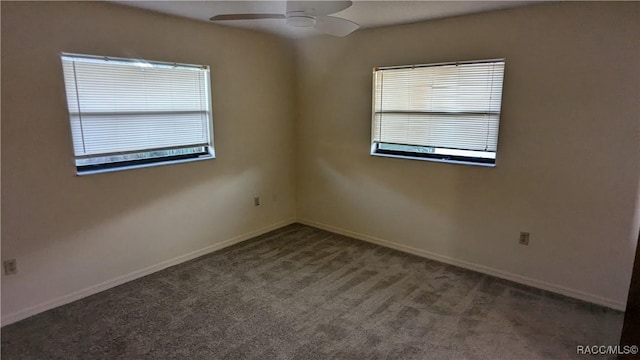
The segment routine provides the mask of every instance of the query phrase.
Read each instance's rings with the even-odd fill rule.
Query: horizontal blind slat
[[[80,125],[80,116],[71,116],[72,131],[76,155],[83,155],[107,153],[144,149],[196,144],[208,141],[208,117],[207,113],[197,114],[172,115],[168,118],[157,115],[129,115],[108,117],[85,115],[82,119],[82,129]]]

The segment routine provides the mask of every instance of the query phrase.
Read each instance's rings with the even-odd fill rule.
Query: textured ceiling
[[[536,1],[398,1],[394,0],[380,1],[360,1],[356,0],[352,6],[340,12],[332,15],[345,18],[359,24],[361,28],[367,28],[407,23],[474,13],[520,6],[531,4]],[[209,22],[209,18],[215,15],[234,13],[285,13],[286,1],[113,1],[121,4],[194,19]],[[272,19],[264,20],[250,20],[218,22],[217,24],[243,28],[266,32],[290,38],[300,38],[320,34],[311,28],[297,28],[285,25],[284,20]]]

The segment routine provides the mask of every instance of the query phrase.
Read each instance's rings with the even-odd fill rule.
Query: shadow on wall
[[[320,177],[317,181],[324,183],[323,190],[327,192],[325,207],[336,210],[340,213],[348,213],[353,215],[348,224],[342,224],[345,228],[384,239],[458,258],[464,258],[464,244],[456,240],[467,223],[475,221],[468,216],[477,201],[471,201],[465,193],[464,172],[454,169],[438,170],[434,171],[434,167],[456,167],[460,165],[419,162],[410,167],[405,162],[413,160],[372,157],[367,154],[358,156],[357,166],[346,157],[331,157],[331,162],[321,158],[316,159],[314,164]],[[470,169],[483,172],[492,170],[485,168]]]
[[[541,281],[554,285],[601,296],[606,293],[608,299],[616,300],[615,294],[620,291],[610,277],[617,276],[611,265],[636,246],[625,241],[632,220],[625,222],[604,214],[583,214],[582,207],[591,200],[572,197],[549,199],[551,195],[537,193],[534,188],[545,183],[506,175],[511,184],[498,180],[505,177],[500,169],[373,157],[361,151],[357,154],[322,147],[321,155],[308,164],[313,181],[313,194],[307,193],[307,202],[315,204],[312,213],[303,213],[303,218],[311,214],[307,219],[404,245]],[[518,244],[519,230],[531,231],[532,243],[527,247]],[[585,223],[582,216],[596,216],[604,220]],[[608,252],[612,244],[616,244],[606,259],[594,257],[594,253],[601,254]],[[598,209],[603,213],[620,211],[614,205],[607,209]],[[586,266],[593,270],[585,278],[583,270]],[[523,199],[522,190],[535,195]],[[612,229],[613,224],[621,223],[621,228]],[[610,237],[598,237],[608,232]],[[599,277],[606,280],[592,281]]]
[[[640,175],[638,178],[638,184],[636,194],[635,196],[636,202],[634,214],[632,221],[633,226],[632,226],[630,235],[630,243],[631,247],[635,248],[640,245],[639,240],[638,233],[640,233]]]
[[[300,216],[306,219],[366,234],[603,297],[623,304],[634,246],[629,240],[637,228],[634,217],[639,181],[637,106],[631,99],[638,91],[637,82],[630,81],[630,71],[638,56],[626,43],[636,28],[630,4],[548,4],[415,24],[359,31],[344,39],[317,38],[299,44],[299,146]],[[497,163],[495,169],[369,156],[371,125],[371,71],[374,66],[495,58],[506,57],[506,67]],[[531,244],[527,247],[518,244],[519,231],[531,232]]]
[[[374,66],[409,64],[407,60],[398,62],[396,53],[383,51],[354,35],[352,42],[341,42],[334,39],[318,40],[316,46],[330,48],[319,56],[307,56],[318,53],[304,48],[302,53],[309,68],[301,71],[304,75],[301,89],[302,99],[314,99],[303,104],[309,118],[301,130],[304,145],[303,157],[307,157],[301,186],[306,187],[313,198],[309,204],[323,203],[323,206],[311,209],[314,214],[325,213],[315,218],[352,230],[459,258],[468,258],[469,250],[465,244],[455,240],[463,237],[471,240],[482,235],[467,230],[492,227],[514,215],[513,209],[503,210],[499,208],[516,204],[495,204],[496,193],[509,190],[494,184],[503,176],[502,169],[375,157],[369,156],[371,125],[371,72]],[[349,218],[335,214],[349,214]]]
[[[2,312],[6,315],[71,294],[166,261],[289,219],[294,216],[292,154],[293,108],[289,101],[292,91],[294,55],[289,45],[274,36],[209,24],[106,2],[2,2],[2,9],[2,223],[3,257],[18,259],[18,273],[2,280]],[[129,57],[210,65],[216,159],[77,177],[73,165],[73,153],[60,56],[61,52]],[[265,197],[260,208],[254,209],[252,198],[257,195]]]
[[[230,237],[247,231],[246,222],[256,226],[256,218],[242,213],[246,207],[238,198],[251,202],[254,190],[271,187],[284,177],[281,168],[289,165],[286,160],[271,160],[289,148],[288,137],[277,132],[282,128],[288,129],[289,104],[280,98],[290,90],[272,79],[277,78],[288,84],[290,69],[280,41],[270,36],[211,25],[106,3],[2,3],[2,113],[3,251],[3,256],[20,258],[35,252],[57,251],[67,257],[63,249],[70,249],[72,241],[83,242],[86,236],[108,239],[110,235],[123,237],[113,240],[113,247],[131,239],[130,247],[141,247],[145,253],[157,251],[156,247],[178,247],[170,242],[169,235],[180,235],[179,226],[199,226],[178,237],[173,242],[204,241],[204,226],[214,237],[217,230]],[[212,93],[217,159],[204,161],[77,177],[75,173],[60,56],[61,51],[118,56],[136,55],[159,60],[205,63],[212,66]],[[206,41],[225,48],[233,44],[233,51],[220,51],[215,47],[201,45]],[[135,238],[148,238],[154,246],[146,250],[149,245]],[[253,120],[260,115],[264,121],[257,123]],[[284,144],[273,144],[274,138]],[[257,104],[249,108],[246,103]]]
[[[247,170],[217,174],[214,170],[217,166],[218,159],[204,161],[77,177],[70,168],[60,168],[56,174],[30,176],[20,175],[21,186],[11,186],[11,180],[3,179],[4,187],[14,190],[3,196],[3,245],[19,253],[13,254],[5,253],[4,256],[26,257],[35,256],[39,259],[46,259],[49,251],[72,248],[81,249],[91,252],[92,236],[112,238],[115,247],[128,240],[131,248],[149,245],[135,242],[140,237],[157,239],[157,247],[166,246],[172,236],[174,241],[180,241],[181,235],[190,236],[189,232],[203,233],[197,229],[180,230],[175,226],[207,226],[213,239],[216,234],[211,225],[214,218],[234,219],[238,224],[226,223],[224,229],[241,229],[251,218],[242,213],[244,206],[239,206],[237,199],[246,197],[246,189],[256,188],[263,180],[261,173],[256,170]],[[4,167],[5,173],[17,174],[20,170]],[[82,256],[82,250],[75,256]],[[126,255],[127,249],[121,249]]]

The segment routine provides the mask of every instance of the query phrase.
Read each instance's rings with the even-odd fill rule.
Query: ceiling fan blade
[[[217,15],[210,18],[210,21],[215,21],[236,20],[246,20],[269,19],[284,19],[287,17],[282,14],[223,14],[221,15]]]
[[[359,25],[351,21],[341,18],[334,17],[328,16],[321,16],[316,18],[315,28],[320,31],[333,36],[344,37],[348,35],[359,28]]]
[[[307,15],[312,16],[322,16],[337,13],[353,5],[352,1],[287,1],[286,11],[287,13],[294,12],[303,12]]]

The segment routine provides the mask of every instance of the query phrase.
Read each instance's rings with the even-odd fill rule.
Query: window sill
[[[150,163],[144,164],[130,165],[96,170],[92,170],[76,171],[76,176],[81,176],[97,174],[122,171],[134,169],[144,168],[160,166],[176,164],[199,161],[215,159],[214,153],[209,155],[204,155],[199,157],[193,158],[174,160],[161,161]]]
[[[380,157],[398,158],[402,159],[413,160],[427,161],[434,162],[456,164],[465,165],[469,165],[485,167],[496,167],[495,163],[482,163],[469,161],[457,160],[442,159],[436,158],[416,157],[404,155],[400,155],[377,153],[373,152],[369,155]]]

